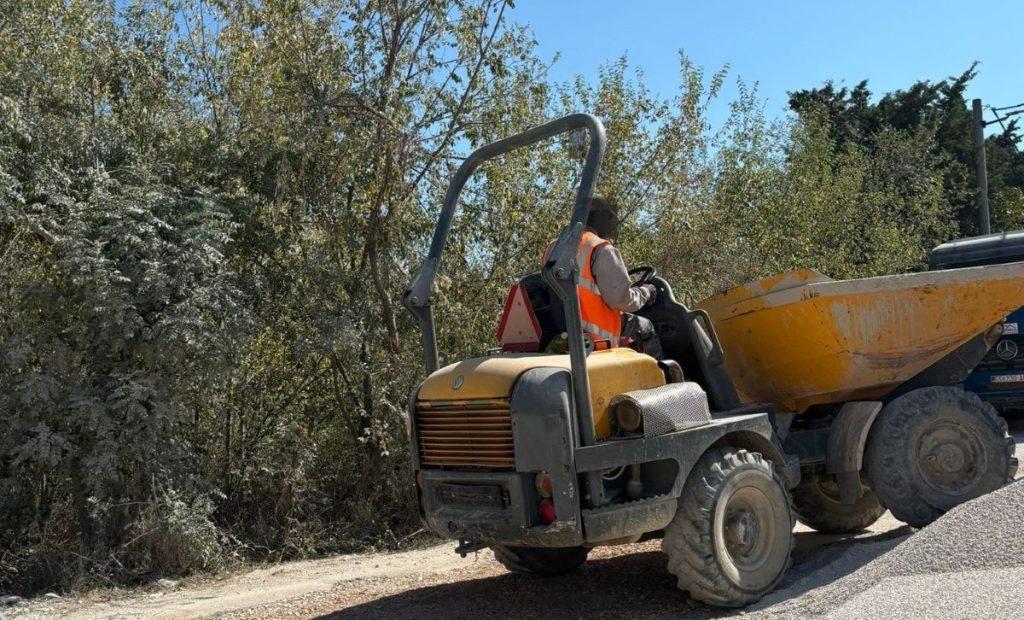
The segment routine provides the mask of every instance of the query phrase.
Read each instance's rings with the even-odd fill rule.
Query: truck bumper
[[[748,446],[779,462],[782,452],[773,451],[771,425],[764,413],[716,419],[706,426],[652,438],[604,443],[575,450],[575,477],[590,471],[601,471],[629,464],[668,459],[679,463],[674,485],[663,494],[638,500],[581,510],[574,486],[567,501],[555,503],[562,506],[554,523],[543,526],[538,517],[533,474],[512,472],[421,470],[421,504],[425,526],[441,537],[477,541],[482,543],[537,547],[569,547],[623,541],[663,529],[673,518],[682,486],[694,464],[707,448],[732,431],[734,442],[746,437],[749,441],[760,440]],[[800,479],[797,461],[793,458],[792,467],[782,466],[780,473],[791,486]]]
[[[545,525],[540,522],[536,507],[530,499],[534,497],[532,475],[513,472],[475,472],[432,470],[421,470],[421,499],[424,522],[429,529],[441,537],[479,541],[485,543],[495,543],[542,547],[569,547],[582,545],[583,539],[578,514],[560,516],[553,524]]]
[[[669,495],[650,498],[583,511],[582,520],[589,535],[584,538],[579,514],[559,519],[549,525],[540,524],[536,510],[528,500],[532,477],[514,473],[478,473],[435,471],[422,471],[422,489],[423,519],[428,528],[440,537],[478,541],[482,543],[537,547],[570,547],[638,537],[640,534],[665,528],[674,515],[678,498]]]

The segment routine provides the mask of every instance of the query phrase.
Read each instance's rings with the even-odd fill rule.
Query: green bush
[[[668,98],[652,93],[625,57],[604,65],[596,82],[552,83],[529,31],[510,22],[510,1],[362,3],[351,0],[195,3],[36,0],[12,4],[0,24],[0,519],[0,591],[26,592],[78,584],[131,583],[158,575],[215,570],[233,561],[291,558],[401,544],[420,529],[402,414],[411,390],[422,377],[416,323],[400,308],[400,295],[424,254],[446,182],[465,151],[568,111],[589,110],[604,118],[610,142],[598,188],[626,209],[620,245],[629,262],[655,264],[680,293],[699,297],[743,281],[795,267],[814,267],[839,278],[919,269],[930,246],[958,235],[956,207],[965,203],[939,125],[886,126],[862,140],[844,139],[842,116],[806,103],[797,116],[770,121],[756,92],[741,81],[727,121],[713,126],[707,112],[728,78],[726,70],[708,74],[681,55],[679,90]],[[540,251],[565,222],[580,166],[578,150],[559,141],[485,166],[469,185],[440,271],[437,310],[441,349],[454,360],[490,349],[504,295],[515,278],[538,268]],[[1018,185],[1009,177],[995,200],[998,223],[1016,226],[1024,212]]]

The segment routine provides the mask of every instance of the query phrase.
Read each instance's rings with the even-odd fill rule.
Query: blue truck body
[[[1003,335],[993,348],[964,381],[964,388],[975,393],[1001,410],[1024,410],[1024,336],[1020,333],[1024,325],[1024,309],[1019,309],[1006,318]]]
[[[975,393],[1001,411],[1024,410],[1024,332],[1024,307],[1010,314],[1006,319],[1003,335],[964,381],[964,388]],[[931,253],[929,260],[930,269],[948,269],[1024,261],[1024,231],[1014,231],[959,240],[938,246]]]

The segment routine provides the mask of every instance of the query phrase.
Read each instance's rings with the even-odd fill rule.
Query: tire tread
[[[708,451],[695,466],[685,485],[675,517],[666,528],[661,549],[669,556],[668,571],[676,577],[679,589],[688,591],[692,598],[715,606],[738,607],[754,602],[776,586],[791,562],[788,556],[786,566],[772,585],[763,591],[753,592],[739,588],[728,579],[715,559],[712,533],[714,505],[719,488],[733,470],[745,467],[755,468],[772,477],[783,492],[790,514],[791,526],[793,520],[789,494],[770,462],[759,453],[730,448],[717,448]],[[792,553],[794,540],[791,535],[788,553]]]
[[[501,545],[492,545],[491,548],[497,561],[511,572],[524,574],[553,575],[563,574],[576,569],[585,562],[589,553],[589,549],[583,547],[563,548],[549,548],[517,547]]]
[[[956,401],[966,410],[978,416],[1000,438],[1007,456],[1004,482],[1012,482],[1017,471],[1018,464],[1014,454],[1016,443],[1008,434],[1007,423],[991,404],[985,402],[976,394],[952,387],[940,386],[918,389],[903,395],[887,404],[871,429],[865,454],[865,461],[872,484],[882,503],[899,520],[918,528],[926,526],[944,514],[946,510],[931,505],[916,492],[903,462],[905,430],[916,416],[938,405]]]

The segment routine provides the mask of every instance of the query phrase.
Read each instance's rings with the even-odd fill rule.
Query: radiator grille
[[[420,459],[423,466],[440,467],[470,467],[492,469],[512,469],[514,465],[514,451],[509,401],[501,399],[444,401],[418,401],[416,405],[416,427],[419,440]]]

